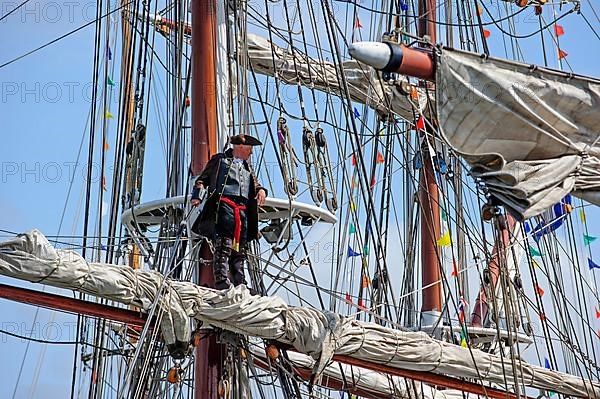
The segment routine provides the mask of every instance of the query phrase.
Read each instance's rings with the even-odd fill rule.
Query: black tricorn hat
[[[241,144],[253,146],[257,146],[262,145],[262,142],[256,138],[248,135],[240,134],[241,135],[236,135],[231,137],[230,139],[230,143],[233,144]]]

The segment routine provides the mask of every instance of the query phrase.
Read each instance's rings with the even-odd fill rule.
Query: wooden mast
[[[423,164],[421,171],[419,196],[421,207],[421,254],[422,276],[422,286],[427,287],[422,290],[421,326],[430,326],[436,324],[442,310],[441,268],[437,244],[441,232],[440,223],[439,193],[436,181],[435,172],[430,158],[436,154],[429,154],[428,146],[424,145],[422,150]],[[436,13],[436,0],[419,0],[419,15],[418,32],[419,38],[427,35],[432,43],[436,43],[436,27],[435,23]],[[425,130],[430,131],[430,127],[426,126]]]
[[[192,12],[192,73],[192,148],[191,171],[194,176],[199,175],[212,155],[216,152],[217,145],[217,110],[216,87],[216,0],[195,0],[191,2]],[[208,331],[205,338],[200,341],[196,349],[195,364],[195,398],[200,399],[218,399],[217,387],[221,372],[220,363],[224,349],[223,345],[217,343],[215,335]],[[209,263],[198,267],[200,285],[214,287],[213,265]],[[202,248],[200,257],[204,259],[210,259],[211,255],[208,249]]]

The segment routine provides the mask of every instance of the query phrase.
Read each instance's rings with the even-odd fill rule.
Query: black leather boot
[[[245,270],[247,263],[247,253],[246,248],[240,248],[239,252],[233,252],[230,257],[231,273],[233,283],[236,287],[241,284],[248,285],[245,276]]]
[[[231,283],[228,277],[229,265],[229,261],[231,254],[232,239],[218,237],[215,242],[215,247],[213,268],[215,283],[215,288],[221,290],[229,289],[231,287]]]

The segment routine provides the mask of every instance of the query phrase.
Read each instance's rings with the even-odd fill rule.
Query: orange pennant
[[[566,51],[559,49],[558,50],[558,58],[559,60],[568,56],[568,53]]]
[[[487,39],[490,37],[491,33],[489,30],[484,29],[483,32],[484,38]]]
[[[382,154],[378,150],[376,162],[378,164],[384,163],[385,161],[385,160]]]
[[[563,35],[564,35],[564,28],[560,25],[554,25],[555,36],[559,37]]]
[[[536,285],[536,290],[540,297],[542,297],[544,294],[544,290],[538,285],[537,287]]]
[[[456,277],[458,276],[458,271],[457,266],[455,260],[453,263],[453,270],[451,276]]]
[[[107,151],[109,150],[109,146],[108,142],[105,141],[104,146],[104,150]]]
[[[356,166],[356,158],[354,154],[352,154],[351,162],[352,166]]]
[[[362,288],[367,288],[369,286],[370,282],[370,280],[368,276],[366,275],[364,275],[362,279]]]

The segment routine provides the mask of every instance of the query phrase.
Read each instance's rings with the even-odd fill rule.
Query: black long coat
[[[210,192],[211,189],[217,186],[216,182],[222,158],[233,158],[232,150],[228,149],[225,153],[218,153],[213,155],[196,181],[196,184],[200,183],[209,190],[207,199],[203,209],[192,229],[195,232],[210,239],[214,239],[218,208],[220,201],[220,195],[215,192]],[[267,193],[266,189],[262,187],[246,161],[244,161],[244,167],[251,172],[252,176],[250,187],[250,194],[246,212],[247,224],[247,240],[251,241],[258,238],[258,209],[257,202],[255,198],[258,190],[263,189]]]

